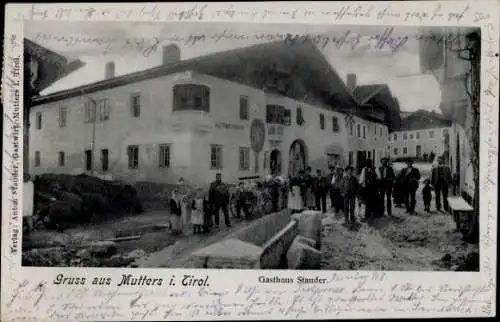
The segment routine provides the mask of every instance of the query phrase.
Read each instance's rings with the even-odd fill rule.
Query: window
[[[339,129],[338,118],[336,117],[332,117],[332,131],[335,132],[339,132],[340,128]]]
[[[61,167],[65,166],[65,152],[61,151],[58,154],[58,163],[60,167],[61,165]]]
[[[141,98],[140,93],[133,93],[130,98],[131,112],[132,116],[135,117],[140,117],[141,103]]]
[[[432,130],[428,132],[429,138],[434,138],[434,131]]]
[[[42,127],[42,114],[41,112],[37,112],[36,115],[36,129],[40,130]]]
[[[350,135],[354,135],[354,126],[352,122],[349,127],[350,129]]]
[[[85,166],[87,171],[93,170],[92,169],[92,151],[90,150],[85,150]]]
[[[445,135],[449,134],[449,133],[448,129],[443,129],[443,135]]]
[[[67,107],[63,106],[60,106],[59,109],[59,117],[58,119],[59,123],[59,127],[64,127],[66,126],[67,118]]]
[[[99,117],[100,121],[110,120],[109,119],[109,100],[107,99],[103,99],[98,102],[99,112]]]
[[[300,106],[298,108],[297,106],[296,122],[298,126],[299,124],[299,126],[304,124],[303,112],[301,107]]]
[[[206,86],[202,85],[190,84],[184,84],[180,85],[175,85],[173,89],[173,94],[174,102],[173,111],[178,111],[195,110],[209,112],[210,110],[210,89]]]
[[[383,136],[383,132],[382,134],[383,130],[381,127],[379,130],[379,135],[382,136]]]
[[[414,134],[410,134],[410,139],[413,140],[414,138]]]
[[[249,118],[248,98],[247,96],[246,96],[240,96],[240,119],[243,120],[248,120]]]
[[[349,166],[353,164],[353,159],[354,155],[353,151],[350,151],[348,154],[348,164]]]
[[[250,149],[245,147],[240,147],[239,150],[239,170],[244,171],[250,170],[249,169]]]
[[[169,168],[170,166],[170,161],[171,153],[170,144],[160,144],[159,147],[159,167],[162,168]]]
[[[289,109],[285,109],[284,114],[284,121],[283,119],[284,125],[289,126],[291,125],[291,110]]]
[[[109,167],[109,153],[108,149],[101,149],[101,165],[102,171],[108,171]]]
[[[377,132],[377,127],[378,126],[374,125],[374,133],[376,136]]]
[[[408,151],[407,147],[403,147],[403,154],[406,155]]]
[[[211,145],[210,150],[210,168],[213,169],[222,169],[222,146],[220,145]]]
[[[357,137],[359,137],[360,139],[361,135],[361,125],[359,124],[357,124]]]
[[[388,139],[388,141],[391,141],[391,136],[389,136]]]
[[[394,134],[393,137],[394,141],[397,141],[397,136],[398,138],[397,134]]]
[[[363,139],[367,138],[366,137],[366,126],[363,126]]]
[[[408,137],[407,133],[403,133],[403,140],[407,140],[408,138]]]
[[[266,122],[272,124],[278,124],[285,125],[286,123],[285,117],[286,115],[286,111],[284,106],[278,105],[266,105]]]
[[[128,168],[131,169],[138,169],[139,163],[139,146],[137,145],[131,145],[127,147],[128,161]]]
[[[94,122],[95,118],[95,105],[93,101],[88,101],[90,102],[86,102],[84,107],[85,111],[85,122],[87,123]]]
[[[416,132],[416,139],[420,139],[420,132]]]
[[[397,155],[398,153],[398,148],[394,148],[394,155]]]
[[[41,155],[40,151],[35,151],[35,162],[34,166],[36,166],[36,167],[40,166],[41,162]]]
[[[324,130],[325,128],[325,118],[324,114],[320,113],[319,117],[320,123],[320,129]]]

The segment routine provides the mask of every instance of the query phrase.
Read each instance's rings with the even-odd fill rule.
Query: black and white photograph
[[[223,23],[25,20],[24,27],[24,77],[22,265],[41,267],[90,267],[384,271],[479,271],[479,166],[481,29],[457,27]]]

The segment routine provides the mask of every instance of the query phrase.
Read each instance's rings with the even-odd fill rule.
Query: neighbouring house
[[[355,164],[358,150],[382,149],[386,146],[388,131],[383,112],[366,104],[362,105],[354,99],[344,83],[316,46],[307,42],[290,46],[282,42],[272,42],[208,55],[183,61],[179,50],[169,45],[164,47],[163,61],[153,68],[116,77],[114,62],[109,62],[103,70],[104,80],[35,98],[31,115],[30,144],[31,172],[111,174],[115,178],[131,182],[144,181],[174,183],[181,177],[194,184],[204,184],[213,180],[219,170],[227,182],[234,182],[242,176],[273,174],[287,176],[309,165],[314,169],[326,170],[328,164]]]
[[[387,147],[389,154],[392,159],[404,159],[408,158],[431,162],[435,160],[431,156],[444,156],[448,159],[450,148],[450,142],[452,135],[452,121],[437,113],[423,110],[419,110],[408,115],[401,120],[401,129],[390,134]]]

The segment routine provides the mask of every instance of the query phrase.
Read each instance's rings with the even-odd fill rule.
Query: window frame
[[[127,147],[128,167],[129,169],[134,170],[139,169],[140,148],[140,146],[138,145],[128,145]]]
[[[34,166],[36,167],[40,167],[41,165],[41,152],[39,151],[35,151],[34,162]]]
[[[93,155],[92,150],[87,149],[87,150],[84,151],[85,161],[85,167],[86,171],[92,171],[93,169],[94,164],[93,163]]]
[[[239,100],[239,116],[240,120],[249,120],[249,97],[245,95],[240,95]]]
[[[320,128],[321,130],[325,130],[326,126],[325,116],[324,113],[319,113],[319,118]]]
[[[142,108],[141,99],[141,94],[140,92],[130,93],[130,109],[132,117],[137,118],[139,118],[141,114],[141,106]],[[137,102],[138,100],[138,104]]]
[[[223,146],[219,144],[211,144],[210,147],[210,165],[209,165],[211,170],[219,170],[223,169]],[[211,158],[215,155],[215,159]]]
[[[171,147],[171,143],[160,143],[158,146],[158,164],[159,168],[163,169],[167,169],[170,168],[171,164],[171,152],[172,154]]]
[[[67,118],[68,110],[67,106],[61,105],[58,110],[58,119],[59,127],[62,128],[66,127],[67,123]]]
[[[58,166],[61,167],[65,167],[65,152],[63,151],[58,151]]]
[[[109,171],[109,149],[105,148],[107,149],[102,149],[100,150],[101,154],[101,170],[104,172]]]
[[[239,157],[238,156],[239,160],[239,171],[249,171],[250,169],[250,148],[248,147],[239,147],[238,153]]]
[[[340,131],[339,121],[337,116],[332,116],[332,131],[335,133],[341,132]]]
[[[40,111],[36,112],[36,128],[37,130],[41,130],[42,128],[42,124],[43,120],[42,113],[43,112]]]

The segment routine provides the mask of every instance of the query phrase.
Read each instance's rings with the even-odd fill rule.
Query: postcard
[[[2,87],[4,136],[3,143],[1,320],[9,321],[229,320],[442,317],[495,317],[497,227],[499,24],[498,1],[434,1],[338,2],[7,4]]]

